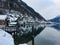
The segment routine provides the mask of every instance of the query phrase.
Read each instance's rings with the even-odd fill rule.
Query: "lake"
[[[34,42],[35,45],[60,45],[60,31],[51,27],[46,27],[42,32],[35,37]],[[32,45],[32,41],[31,41],[26,44],[31,45]]]

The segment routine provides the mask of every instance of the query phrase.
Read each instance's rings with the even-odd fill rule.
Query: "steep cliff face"
[[[38,17],[40,20],[43,19],[45,20],[40,14],[36,12],[24,2],[21,0],[8,0],[10,1],[6,0],[0,0],[0,6],[1,10],[0,8],[1,12],[4,8],[4,12],[6,8],[8,10],[13,10],[18,11],[24,14],[25,13],[27,13],[29,16],[29,14],[34,17]]]

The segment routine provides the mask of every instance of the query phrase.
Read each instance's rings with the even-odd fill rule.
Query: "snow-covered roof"
[[[9,26],[14,26],[18,23],[16,22],[13,22],[9,23]]]
[[[0,20],[5,20],[7,17],[7,15],[0,15]]]
[[[17,24],[17,22],[10,22],[12,23],[8,23],[11,24]]]
[[[11,16],[9,20],[12,21],[16,21],[18,19],[14,17],[12,18]]]
[[[28,45],[25,43],[23,44],[18,44],[21,45]]]

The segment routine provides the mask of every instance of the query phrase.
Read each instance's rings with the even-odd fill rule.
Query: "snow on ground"
[[[0,30],[0,45],[14,45],[14,41],[11,35],[1,29]]]
[[[0,15],[0,20],[5,20],[7,17],[7,15]]]

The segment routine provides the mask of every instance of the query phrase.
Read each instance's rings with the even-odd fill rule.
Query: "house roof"
[[[0,15],[0,20],[5,20],[7,17],[7,15]]]

